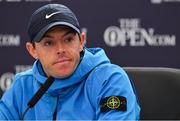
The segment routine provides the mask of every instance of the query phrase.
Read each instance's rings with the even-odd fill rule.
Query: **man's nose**
[[[65,47],[62,43],[58,43],[57,46],[56,51],[57,49],[57,53],[58,55],[64,53],[65,53]]]

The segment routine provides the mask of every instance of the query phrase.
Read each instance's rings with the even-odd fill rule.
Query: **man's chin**
[[[60,74],[53,76],[56,78],[60,79],[64,79],[69,78],[72,74],[73,73],[69,73],[67,74]]]

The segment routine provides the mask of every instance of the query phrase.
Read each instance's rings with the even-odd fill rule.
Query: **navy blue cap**
[[[80,26],[78,21],[74,13],[67,7],[61,4],[49,4],[45,5],[36,10],[32,15],[29,22],[28,29],[28,34],[32,42],[39,42],[45,33],[51,28],[58,25],[62,25],[67,26],[73,29],[78,33],[80,33]]]

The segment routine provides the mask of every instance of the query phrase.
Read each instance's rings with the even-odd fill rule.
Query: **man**
[[[135,120],[139,118],[140,108],[135,94],[127,75],[123,69],[117,65],[111,64],[102,48],[88,48],[84,47],[85,35],[81,33],[79,24],[73,12],[65,6],[60,4],[48,4],[40,8],[33,13],[29,23],[28,32],[31,41],[26,43],[26,47],[31,56],[36,59],[33,66],[30,70],[17,74],[9,90],[5,92],[0,102],[0,120],[17,120],[21,119],[26,120],[101,120]],[[54,81],[49,88],[36,104],[29,109],[27,104],[37,91],[45,82],[48,77],[53,77]]]

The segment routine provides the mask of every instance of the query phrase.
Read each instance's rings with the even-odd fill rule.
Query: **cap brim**
[[[58,25],[64,25],[69,27],[75,30],[76,31],[78,32],[76,33],[80,33],[80,30],[78,28],[71,24],[66,22],[56,22],[49,24],[42,29],[40,30],[42,31],[38,32],[38,34],[34,37],[33,42],[39,42],[45,33],[51,28]]]

